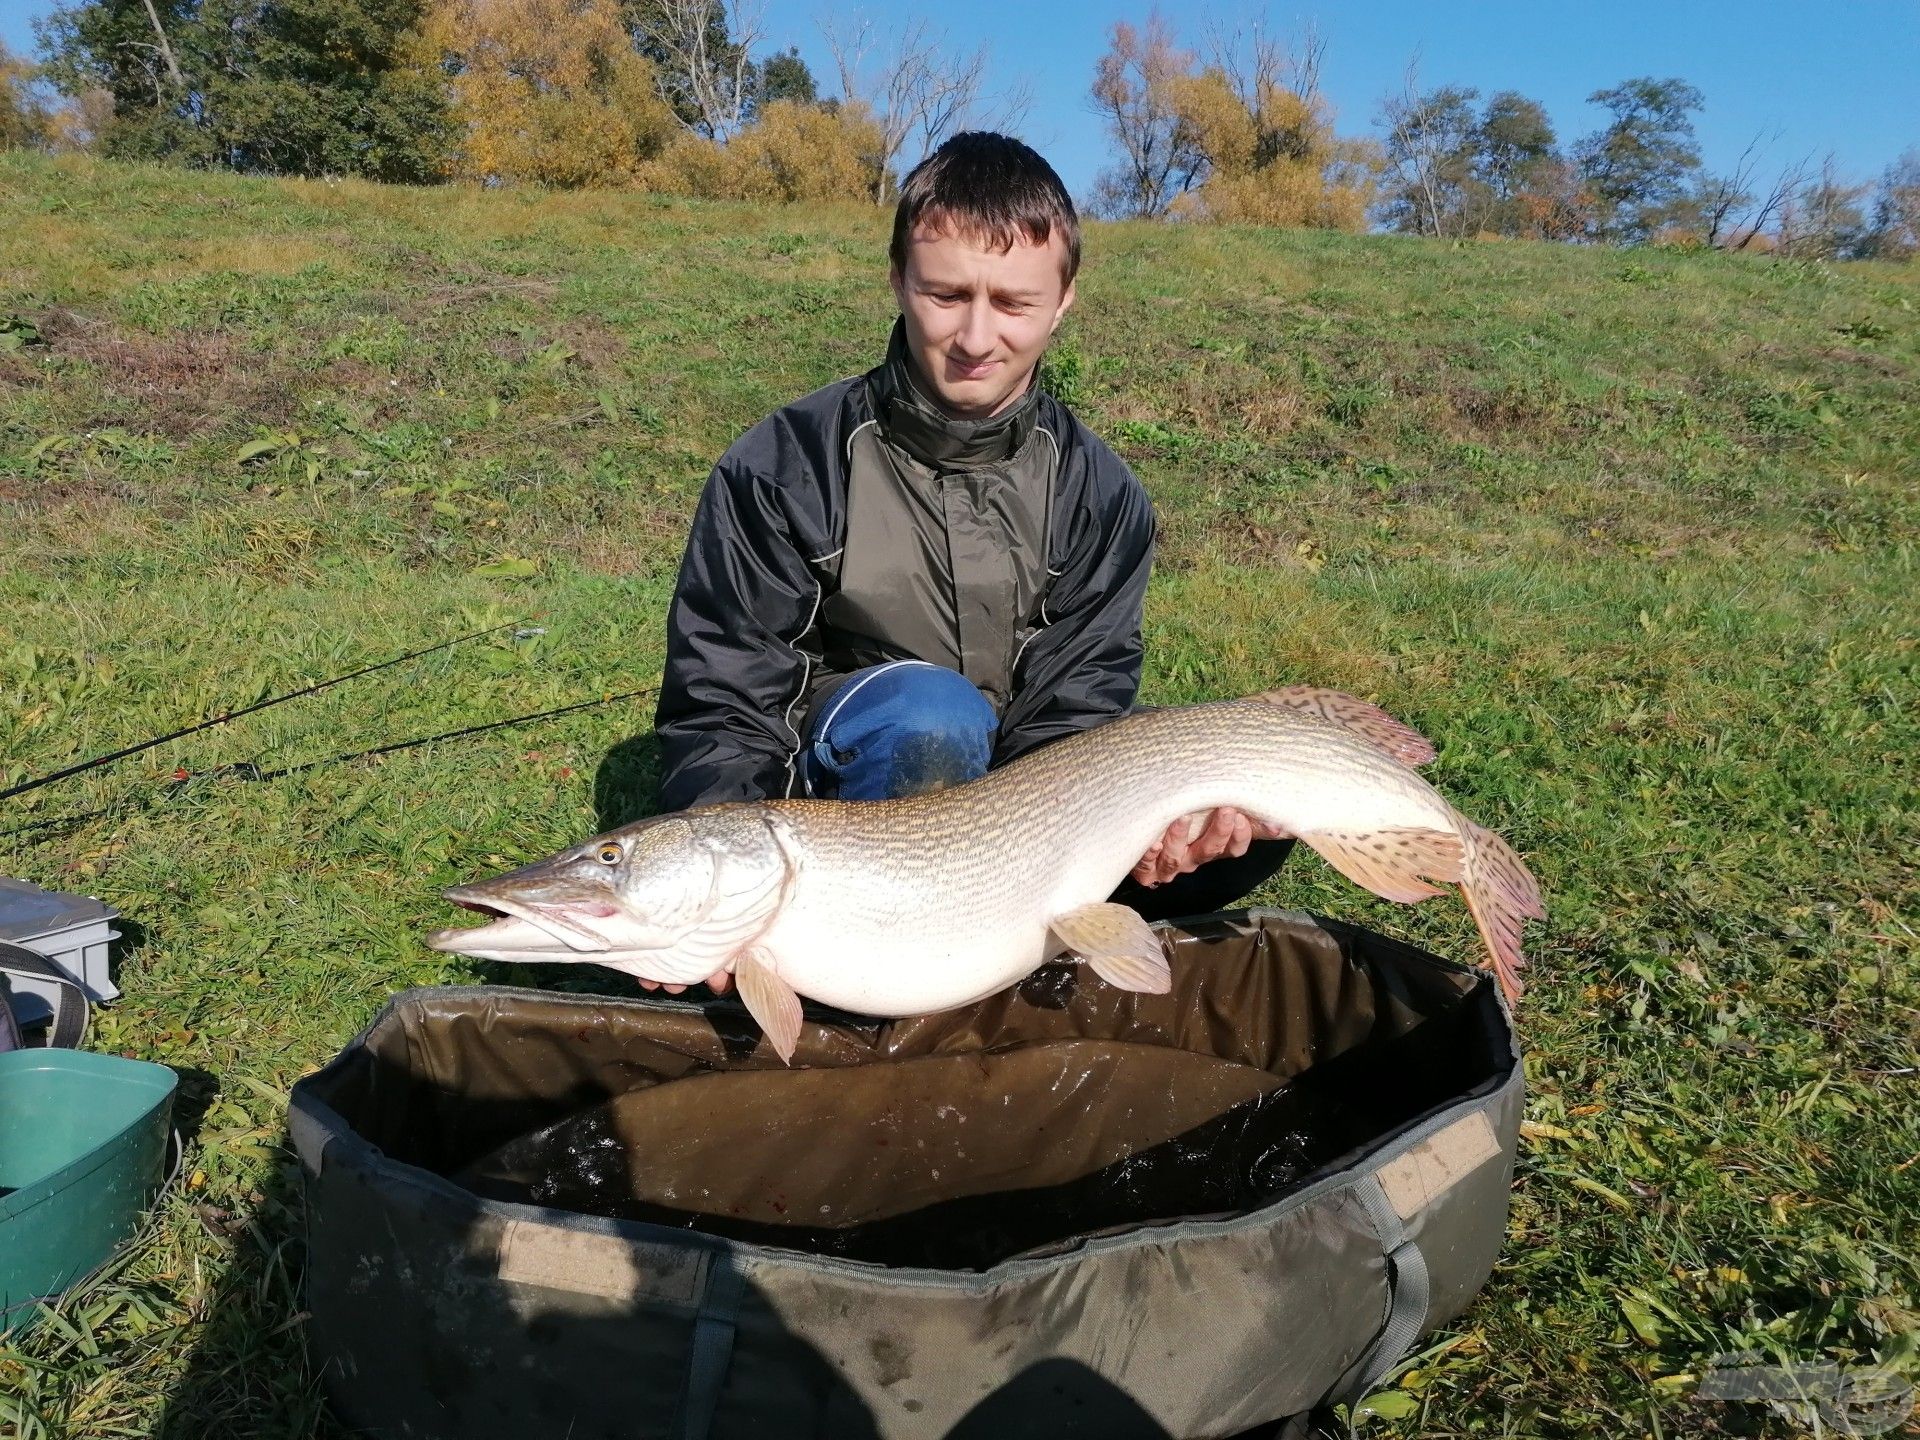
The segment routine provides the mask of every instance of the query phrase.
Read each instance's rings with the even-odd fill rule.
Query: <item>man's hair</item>
[[[909,239],[919,224],[980,241],[1005,253],[1021,240],[1043,246],[1057,232],[1066,246],[1063,280],[1072,282],[1080,263],[1080,230],[1072,200],[1053,168],[1034,150],[1014,138],[993,132],[969,131],[953,135],[911,171],[903,185],[895,215],[890,250],[891,266],[903,273]]]

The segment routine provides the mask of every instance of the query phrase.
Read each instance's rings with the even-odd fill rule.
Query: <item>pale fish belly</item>
[[[779,975],[803,995],[849,1010],[882,1015],[926,1014],[970,1002],[1015,983],[1048,957],[1048,923],[1079,906],[1102,901],[1167,825],[1183,814],[1228,804],[1293,833],[1457,828],[1451,808],[1424,781],[1341,728],[1305,721],[1263,705],[1233,705],[1159,713],[1072,739],[949,794],[847,807],[783,807],[801,863],[794,891],[759,943],[774,957]]]
[[[965,908],[963,896],[949,896],[941,906],[887,904],[848,907],[845,893],[802,884],[759,942],[774,958],[778,975],[802,995],[828,1005],[864,1014],[898,1016],[934,1013],[978,1000],[1016,983],[1045,960],[1046,924],[1037,903],[1022,907],[986,902]]]

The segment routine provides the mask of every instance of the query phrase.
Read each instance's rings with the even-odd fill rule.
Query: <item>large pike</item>
[[[1536,881],[1506,842],[1463,816],[1411,768],[1434,757],[1431,743],[1378,708],[1340,692],[1295,686],[1242,700],[1146,711],[1061,740],[968,784],[912,798],[884,801],[787,800],[720,805],[645,819],[505,875],[448,889],[447,899],[498,918],[480,927],[439,931],[427,942],[437,949],[497,960],[593,962],[663,983],[692,983],[729,968],[745,1004],[783,1059],[791,1060],[801,1021],[800,995],[853,1012],[887,1017],[932,1013],[976,1001],[1009,986],[1052,957],[1071,952],[1117,987],[1164,994],[1171,980],[1163,950],[1137,912],[1105,900],[1154,840],[1182,815],[1233,806],[1312,847],[1350,880],[1385,898],[1409,903],[1440,893],[1432,882],[1458,883],[1508,998],[1519,996],[1520,920],[1545,916]]]

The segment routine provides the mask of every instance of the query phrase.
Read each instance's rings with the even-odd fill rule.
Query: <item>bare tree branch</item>
[[[1175,46],[1170,28],[1157,11],[1150,15],[1143,33],[1124,21],[1113,25],[1110,49],[1099,59],[1091,96],[1121,154],[1120,164],[1100,177],[1095,198],[1098,209],[1116,215],[1156,218],[1166,214],[1174,200],[1200,182],[1208,163],[1173,100],[1176,83],[1191,73],[1193,56]]]
[[[184,80],[154,4],[152,0],[142,0],[158,42],[158,49],[162,56],[170,79],[176,87],[184,87]]]
[[[913,139],[923,155],[978,116],[984,97],[988,65],[987,46],[963,54],[948,50],[945,33],[934,30],[926,19],[916,19],[889,36],[878,35],[869,19],[862,17],[850,25],[823,17],[817,22],[836,64],[843,102],[865,106],[879,127],[883,141],[873,196],[878,203],[890,198],[894,165]],[[1016,90],[1011,100],[1022,114],[1031,102],[1030,91]]]
[[[1783,168],[1768,191],[1729,234],[1729,238],[1737,234],[1739,238],[1729,247],[1736,252],[1744,250],[1765,231],[1766,227],[1790,207],[1792,199],[1804,183],[1812,158],[1810,154],[1794,164]]]
[[[764,39],[764,14],[758,0],[650,0],[645,9],[644,33],[656,65],[656,79],[661,94],[690,131],[724,143],[746,123],[753,104],[754,63],[750,51]]]
[[[1289,59],[1284,44],[1266,31],[1263,21],[1256,17],[1250,24],[1236,25],[1230,30],[1217,21],[1209,23],[1206,30],[1206,61],[1226,77],[1233,92],[1250,114],[1258,114],[1269,89],[1281,83]]]
[[[1757,166],[1761,137],[1757,134],[1743,150],[1730,171],[1723,175],[1710,176],[1701,185],[1699,195],[1701,219],[1705,229],[1705,243],[1710,247],[1718,247],[1730,228],[1732,219],[1742,208],[1752,203],[1753,197],[1749,189]]]
[[[1032,82],[1028,76],[1020,75],[1001,91],[993,107],[980,121],[985,128],[1008,134],[1016,133],[1026,125],[1036,101]]]
[[[1315,20],[1309,20],[1302,31],[1300,39],[1291,54],[1286,83],[1309,108],[1316,107],[1322,96],[1321,80],[1328,40]]]

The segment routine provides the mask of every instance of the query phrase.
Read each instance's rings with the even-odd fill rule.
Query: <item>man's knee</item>
[[[856,672],[822,700],[810,725],[807,740],[808,781],[811,793],[853,799],[887,798],[919,793],[975,779],[987,772],[998,722],[991,705],[976,687],[956,672],[922,662],[897,662]]]

